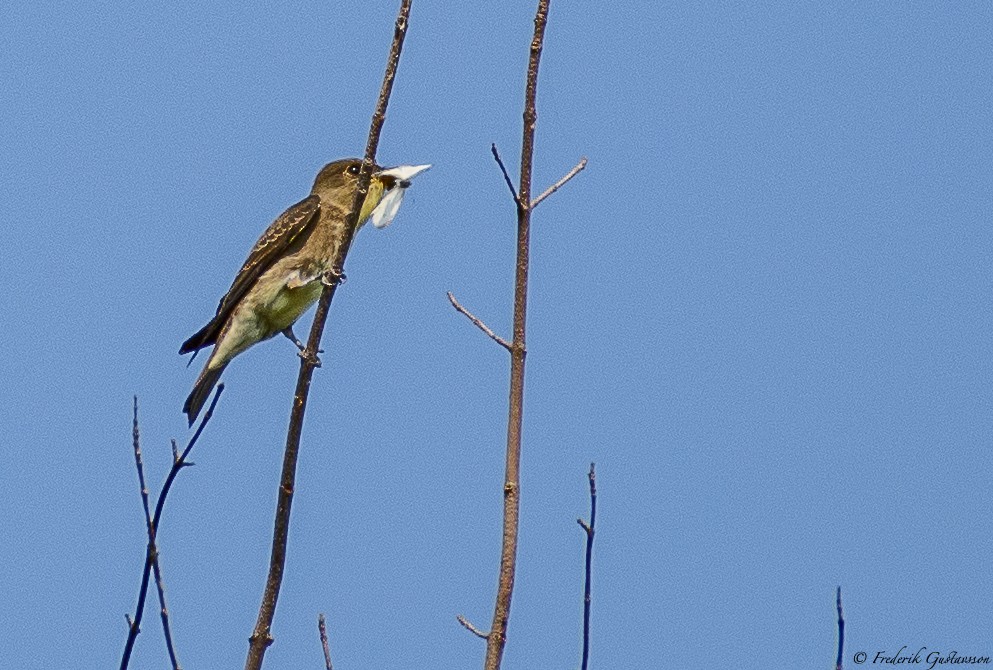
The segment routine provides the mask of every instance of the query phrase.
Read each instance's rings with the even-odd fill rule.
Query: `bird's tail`
[[[185,402],[183,410],[188,417],[190,427],[194,423],[227,364],[212,369],[210,366],[210,361],[208,361],[195,383],[193,388]]]
[[[211,345],[215,343],[221,327],[223,323],[220,324],[216,323],[216,317],[207,324],[196,333],[186,340],[181,346],[179,353],[184,354],[191,352],[195,353],[200,349]]]

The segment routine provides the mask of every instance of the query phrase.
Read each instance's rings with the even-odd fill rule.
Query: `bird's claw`
[[[321,280],[322,284],[326,286],[333,286],[345,283],[347,281],[347,277],[343,271],[333,269],[327,271],[322,275]]]
[[[315,367],[321,367],[321,361],[317,355],[309,356],[305,345],[295,336],[291,325],[282,331],[282,334],[292,341],[298,349],[297,354],[304,360],[312,361]],[[325,353],[323,349],[318,349],[317,354]]]
[[[319,356],[310,354],[305,350],[301,350],[296,353],[300,358],[311,363],[316,369],[322,367],[322,362]],[[318,350],[318,353],[323,353],[323,350]]]

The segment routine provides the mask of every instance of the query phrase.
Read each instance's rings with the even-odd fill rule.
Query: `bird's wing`
[[[318,195],[311,195],[289,208],[271,224],[254,246],[227,293],[221,298],[214,318],[200,330],[183,343],[179,353],[195,352],[202,348],[215,343],[230,314],[259,278],[303,232],[309,229],[317,219],[320,202]]]
[[[229,312],[247,293],[263,273],[277,261],[295,240],[317,220],[317,214],[320,207],[320,197],[312,194],[300,202],[290,207],[274,221],[255,244],[227,293],[218,305],[217,316],[221,315],[222,311]]]

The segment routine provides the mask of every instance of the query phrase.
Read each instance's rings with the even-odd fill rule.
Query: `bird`
[[[214,317],[180,346],[179,354],[194,353],[193,359],[201,349],[213,345],[213,349],[183,406],[191,427],[225,368],[233,358],[257,343],[283,333],[303,353],[304,346],[293,333],[292,325],[321,295],[325,273],[336,271],[332,266],[345,237],[347,216],[354,200],[363,160],[348,157],[324,165],[315,179],[310,195],[287,209],[266,230],[253,247],[226,294],[221,298]],[[411,178],[428,169],[431,165],[404,165],[388,168],[373,165],[368,192],[361,207],[356,230],[370,220],[376,228],[385,228],[395,218]]]

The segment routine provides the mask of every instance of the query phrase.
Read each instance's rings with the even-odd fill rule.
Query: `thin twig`
[[[836,664],[836,670],[843,670],[844,629],[845,625],[843,614],[841,592],[840,585],[837,589],[837,600],[836,600],[838,619],[838,648]]]
[[[495,160],[500,168],[506,183],[515,202],[520,206],[521,201],[514,186],[511,178],[502,160],[494,142],[491,145],[491,152]]]
[[[304,416],[314,370],[318,363],[317,355],[332,300],[344,274],[343,266],[357,226],[362,204],[367,194],[380,136],[408,25],[412,0],[402,0],[395,24],[394,35],[376,108],[372,120],[363,162],[358,178],[355,195],[346,222],[344,235],[319,299],[305,351],[302,356],[289,424],[278,493],[269,570],[256,624],[249,640],[249,648],[245,666],[245,670],[257,670],[261,668],[266,649],[272,644],[271,626],[284,572],[290,515],[295,483],[295,476]]]
[[[146,559],[151,561],[160,605],[160,616],[170,661],[174,670],[181,670],[173,643],[167,605],[165,595],[165,586],[161,571],[158,549],[156,543],[156,528],[151,517],[149,498],[149,492],[145,481],[140,443],[140,436],[138,418],[138,398],[134,395],[133,406],[133,445],[141,492],[143,508],[148,536]],[[173,453],[176,454],[176,441],[172,440]]]
[[[538,204],[558,190],[585,168],[588,162],[587,157],[582,157],[577,165],[573,167],[570,171],[531,202],[531,209],[534,209]]]
[[[322,646],[325,662],[326,670],[333,670],[326,627],[326,621],[324,613],[320,613],[318,620],[319,635]]]
[[[511,350],[511,344],[497,335],[481,320],[470,312],[459,303],[451,292],[447,292],[448,299],[452,305],[456,310],[464,315],[485,334],[497,343],[509,351]]]
[[[133,398],[133,447],[135,458],[137,471],[139,479],[140,491],[146,523],[150,541],[154,544],[155,529],[152,523],[149,498],[149,491],[147,487],[144,475],[142,456],[140,444],[140,435],[138,417],[138,399],[136,394]]]
[[[489,633],[484,633],[477,628],[462,615],[458,615],[457,618],[458,622],[471,633],[484,640],[489,638]]]
[[[146,545],[146,569],[155,551],[155,545],[154,541],[155,531],[150,512],[149,492],[145,480],[140,445],[140,436],[138,420],[138,405],[137,394],[133,398],[133,428],[132,432],[134,453],[140,488],[140,492],[146,523],[146,531],[148,535],[148,541]],[[129,626],[129,638],[132,631],[137,634],[138,629],[130,615],[126,615]],[[143,592],[147,582],[143,582]]]
[[[168,652],[173,670],[182,670],[178,660],[173,643],[169,617],[169,613],[165,596],[165,586],[161,571],[157,548],[153,548],[154,556],[153,570],[160,607],[160,616]]]
[[[134,618],[128,616],[129,632],[120,666],[120,670],[125,670],[128,666],[135,642],[139,632],[150,578],[154,567],[156,574],[156,581],[160,591],[160,602],[164,629],[174,669],[179,667],[172,646],[168,623],[168,614],[164,598],[164,588],[158,568],[158,557],[154,542],[160,524],[165,501],[178,472],[183,468],[192,465],[186,459],[198,440],[212,416],[224,387],[223,382],[217,386],[212,400],[200,424],[183,451],[174,461],[158,496],[154,514],[148,522],[147,490],[144,483],[143,469],[139,466],[139,477],[143,493],[143,503],[145,507],[146,521],[149,531],[149,542]],[[137,418],[133,432],[136,451],[138,446]],[[135,458],[140,464],[140,452]],[[135,401],[135,414],[137,411],[137,401]]]
[[[589,654],[591,599],[591,582],[592,552],[595,533],[596,509],[596,502],[597,496],[595,474],[595,464],[591,463],[588,475],[590,495],[590,520],[588,524],[582,519],[577,519],[578,524],[582,527],[586,535],[585,574],[584,599],[583,646],[582,653],[581,670],[587,670]]]

